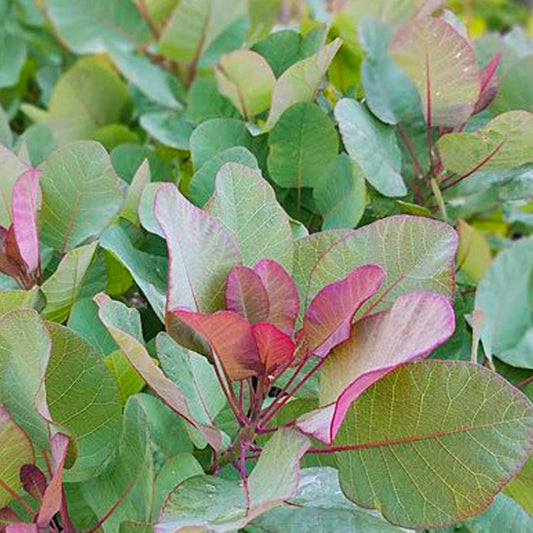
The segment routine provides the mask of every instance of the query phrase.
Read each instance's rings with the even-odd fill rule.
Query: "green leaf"
[[[142,330],[138,310],[128,308],[123,304],[114,301],[104,294],[99,294],[95,298],[100,309],[99,314],[100,318],[132,365],[147,384],[172,410],[199,431],[204,439],[216,449],[220,449],[222,445],[222,435],[216,427],[209,425],[205,425],[193,419],[189,409],[188,402],[180,388],[176,384],[166,377],[147,352],[142,340]]]
[[[102,528],[105,533],[116,533],[122,520],[129,520],[150,521],[152,512],[152,504],[154,496],[155,472],[147,413],[133,396],[127,403],[124,413],[122,431],[116,457],[111,468],[99,477],[83,483],[82,488],[85,499],[98,517],[103,517],[115,502],[119,501],[124,494],[126,495],[110,518],[103,524]]]
[[[151,100],[171,109],[179,109],[183,107],[177,100],[171,88],[169,74],[155,63],[145,57],[132,54],[116,48],[113,48],[110,55],[121,74]]]
[[[246,2],[242,0],[182,0],[173,13],[164,30],[159,41],[159,49],[164,56],[172,60],[188,63],[197,63],[208,49],[235,21],[246,16],[247,12]]]
[[[398,296],[417,290],[426,290],[453,297],[454,289],[455,254],[457,245],[457,235],[451,226],[431,219],[404,215],[389,217],[354,231],[317,234],[295,241],[295,264],[294,275],[300,292],[303,308],[307,307],[312,299],[323,286],[348,276],[357,266],[369,263],[378,264],[384,268],[387,276],[380,289],[370,301],[370,305],[376,305],[374,311],[389,308]]]
[[[41,289],[46,298],[46,305],[43,311],[42,315],[44,319],[56,322],[64,322],[68,317],[73,304],[76,302],[86,274],[94,256],[96,249],[96,243],[92,243],[75,249],[66,254],[61,261],[57,269],[51,277],[46,280]]]
[[[356,227],[361,219],[365,210],[367,194],[364,175],[359,165],[344,154],[339,154],[326,169],[314,190],[314,199],[318,209],[323,218],[322,229],[349,228]]]
[[[388,54],[388,45],[392,36],[390,28],[386,25],[373,18],[364,18],[358,25],[359,38],[362,46],[365,50],[366,56],[361,66],[361,77],[367,105],[374,115],[383,122],[390,124],[396,124],[403,121],[402,126],[409,125],[414,115],[423,122],[420,106],[420,100],[416,88],[401,69]]]
[[[379,514],[359,507],[344,496],[339,485],[337,470],[329,467],[302,469],[298,492],[286,505],[280,506],[266,513],[253,522],[253,526],[259,527],[259,533],[299,533],[303,532],[324,533],[338,533],[342,532],[359,533],[399,533],[404,530],[386,522]]]
[[[22,70],[27,60],[28,50],[26,42],[22,37],[3,31],[0,35],[0,88],[12,87],[16,85],[20,78]]]
[[[199,169],[212,158],[225,150],[234,147],[240,146],[251,149],[252,145],[252,137],[245,125],[245,123],[239,120],[221,118],[206,121],[196,128],[192,134],[190,140],[190,146],[193,165],[195,170]]]
[[[135,247],[126,230],[120,225],[112,225],[102,236],[100,240],[100,246],[114,255],[128,270],[141,290],[148,300],[157,316],[164,322],[165,310],[167,269],[167,263],[166,258],[150,254]]]
[[[511,497],[524,509],[529,513],[530,519],[533,514],[533,459],[530,457],[521,471],[511,482],[505,489],[505,494]]]
[[[168,494],[178,485],[185,480],[192,477],[203,475],[203,470],[200,464],[192,454],[188,453],[180,453],[166,460],[157,476],[155,490],[155,499],[153,507],[153,520],[157,520],[161,508]]]
[[[13,140],[13,135],[10,128],[8,116],[2,107],[0,105],[0,145],[7,147],[11,147]]]
[[[187,95],[187,103],[186,114],[189,120],[196,124],[200,124],[210,119],[217,118],[239,118],[239,112],[233,105],[230,100],[220,94],[217,89],[216,81],[212,78],[197,78],[193,83],[190,88]]]
[[[292,188],[313,187],[317,185],[326,169],[336,157],[339,147],[338,136],[333,122],[315,103],[301,102],[290,107],[283,113],[270,133],[269,142],[268,168],[272,178],[279,187]]]
[[[121,213],[121,217],[125,218],[133,224],[138,225],[139,221],[138,212],[140,200],[144,187],[151,182],[150,164],[146,158],[141,164],[137,170],[128,189]]]
[[[65,429],[77,442],[77,457],[76,462],[66,475],[67,481],[84,481],[95,475],[107,462],[114,451],[120,432],[122,414],[118,389],[114,378],[104,364],[101,358],[91,345],[75,332],[55,323],[47,323],[46,326],[52,340],[52,349],[45,379],[46,395],[46,407],[54,424]]]
[[[247,493],[240,483],[213,476],[197,476],[189,479],[182,483],[170,494],[163,507],[156,527],[158,532],[163,533],[185,530],[224,532],[232,532],[242,527],[255,518],[296,494],[299,482],[299,460],[311,443],[306,437],[290,429],[280,429],[270,440],[265,447],[254,469],[248,479],[248,489]]]
[[[405,365],[368,389],[350,409],[336,440],[338,446],[356,446],[354,450],[337,453],[341,486],[345,495],[364,507],[379,508],[387,520],[405,527],[418,528],[438,528],[470,518],[489,505],[496,494],[519,470],[531,452],[533,431],[533,408],[528,399],[499,376],[480,366],[467,363],[432,361]]]
[[[16,289],[10,290],[4,290],[0,291],[0,316],[4,314],[17,309],[26,308],[35,309],[39,310],[43,302],[42,295],[38,287],[35,287],[29,291]]]
[[[203,356],[185,348],[178,344],[166,333],[161,333],[156,340],[158,358],[165,375],[173,381],[183,393],[187,400],[191,415],[196,420],[207,425],[214,425],[215,418],[226,404],[226,399],[217,379],[213,365]]]
[[[533,131],[533,113],[522,111],[511,111],[498,116],[489,122],[485,127],[472,133],[453,133],[445,135],[438,140],[437,147],[444,166],[448,170],[462,175],[471,173],[481,168],[485,171],[491,170],[504,169],[533,162],[533,147],[530,141]]]
[[[14,310],[0,317],[0,403],[4,405],[24,431],[31,435],[33,442],[40,447],[49,447],[49,436],[45,422],[38,413],[36,409],[36,402],[43,401],[43,384],[51,350],[51,339],[37,312],[29,309]]]
[[[515,532],[524,531],[528,531],[533,528],[533,517],[510,497],[500,493],[495,499],[493,503],[482,515],[467,522],[465,526],[470,533],[500,533],[503,531]]]
[[[2,452],[0,455],[0,480],[13,491],[17,492],[21,485],[19,474],[21,468],[25,465],[34,463],[35,459],[33,447],[28,437],[20,427],[16,423],[4,407],[0,405],[0,442],[2,442]],[[6,491],[4,487],[0,486],[0,509],[8,505],[13,497]]]
[[[102,324],[98,317],[98,307],[90,297],[85,297],[77,300],[72,307],[67,324],[70,329],[76,332],[86,340],[102,355],[106,355],[117,350],[117,346],[105,327]]]
[[[86,58],[79,61],[59,79],[53,90],[48,107],[48,112],[42,117],[59,145],[76,140],[88,139],[101,128],[108,125],[120,123],[122,114],[128,103],[128,95],[126,87],[114,71],[102,65],[98,60],[91,58]]]
[[[274,259],[290,272],[292,271],[293,255],[292,235],[288,216],[278,203],[273,189],[257,170],[235,163],[226,163],[217,174],[215,192],[208,205],[208,211],[218,218],[227,232],[234,237],[244,265],[251,267],[261,260],[267,258]]]
[[[79,54],[98,53],[106,52],[110,46],[132,50],[149,38],[150,34],[149,28],[136,7],[135,2],[124,2],[120,0],[93,0],[89,2],[82,0],[46,0],[47,11],[59,35],[71,50]]]
[[[401,173],[402,159],[396,136],[393,128],[380,122],[374,118],[364,105],[354,100],[345,98],[339,101],[335,108],[335,116],[348,154],[356,161],[363,172],[368,182],[381,194],[391,197],[404,196],[407,192]]]
[[[294,30],[281,30],[270,34],[262,40],[253,45],[252,50],[259,53],[266,59],[277,78],[288,68],[299,61],[305,59],[316,52],[309,44],[309,39]]]
[[[252,117],[268,109],[270,102],[275,82],[275,77],[267,61],[258,53],[245,49],[241,49],[223,56],[219,65],[215,70],[215,74],[220,92],[229,98],[238,109],[244,118]]]
[[[276,82],[274,87],[270,111],[266,126],[269,130],[274,126],[281,116],[283,112],[293,105],[300,102],[311,101],[315,98],[319,86],[342,42],[340,39],[336,39],[323,48],[316,54],[294,64],[285,71]]]
[[[499,114],[513,110],[520,110],[533,111],[533,55],[527,55],[517,61],[506,70],[499,82],[498,91],[495,99],[491,106],[490,110],[495,114]]]
[[[140,124],[150,135],[163,144],[181,150],[188,150],[190,138],[194,126],[184,119],[182,115],[175,112],[163,111],[161,112],[152,112],[143,114],[140,119]]]
[[[221,168],[227,163],[239,163],[253,169],[259,169],[257,160],[253,154],[246,148],[239,146],[226,149],[214,156],[195,172],[190,183],[187,197],[194,203],[199,206],[204,206],[215,190],[215,182],[216,176]]]
[[[41,187],[43,196],[42,209],[40,215],[42,241],[61,252],[69,252],[84,242],[95,240],[108,227],[119,212],[123,201],[123,194],[118,177],[112,167],[110,158],[104,148],[98,143],[88,141],[74,143],[63,147],[54,152],[42,165]]]
[[[125,405],[129,397],[140,392],[145,387],[145,382],[139,375],[129,362],[125,355],[119,350],[111,353],[104,358],[104,362],[115,378],[118,388],[122,405]]]
[[[453,26],[443,19],[428,17],[422,17],[415,20],[398,32],[391,44],[391,55],[396,60],[418,89],[426,122],[431,126],[452,127],[467,121],[474,110],[481,88],[481,76],[473,48],[466,38],[457,31]]]
[[[494,355],[510,365],[533,369],[533,238],[517,241],[508,249],[499,254],[492,263],[479,284],[474,306],[483,312],[483,319],[481,329],[481,339],[485,352],[489,357]]]
[[[487,269],[490,265],[492,258],[490,247],[486,237],[481,231],[462,220],[457,221],[457,228],[459,239],[457,258],[457,262],[459,267],[469,278],[478,283]]]

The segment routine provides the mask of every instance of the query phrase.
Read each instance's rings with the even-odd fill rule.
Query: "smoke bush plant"
[[[468,532],[531,531],[532,370],[533,244],[531,239],[533,46],[522,29],[470,39],[467,26],[438,1],[261,2],[238,0],[0,2],[0,88],[0,533],[158,533],[196,531],[263,533],[426,530],[458,527]]]

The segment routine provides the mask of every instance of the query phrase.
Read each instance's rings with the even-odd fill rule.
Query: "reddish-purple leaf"
[[[311,302],[305,314],[302,328],[298,333],[298,340],[303,341],[308,349],[314,354],[320,357],[326,356],[332,348],[346,340],[349,336],[352,321],[356,313],[363,304],[378,291],[385,276],[383,269],[377,265],[368,264],[356,268],[352,273],[342,280],[332,283],[321,289]]]
[[[503,54],[499,51],[491,60],[483,70],[481,74],[481,89],[474,110],[474,114],[482,111],[490,105],[496,96],[498,90],[499,84],[497,77],[495,75]]]
[[[3,507],[5,508],[0,509],[0,533],[4,533],[6,531],[5,526],[21,522],[20,517],[13,511],[7,507]]]
[[[420,95],[427,124],[432,126],[451,127],[466,122],[472,113],[480,92],[481,78],[472,44],[444,19],[428,17],[420,17],[404,27],[391,42],[391,54],[414,83]]]
[[[8,247],[8,236],[9,232],[5,227],[0,227],[0,272],[8,276],[16,278],[20,271],[20,266],[9,256]]]
[[[331,353],[322,371],[320,387],[320,402],[324,407],[302,418],[298,425],[305,433],[312,434],[325,442],[332,442],[350,405],[370,386],[401,365],[414,359],[426,356],[443,343],[452,335],[455,327],[455,321],[453,309],[448,299],[434,293],[420,291],[398,297],[391,309],[369,316],[356,323],[353,327],[350,339]]]
[[[38,501],[41,501],[46,490],[47,484],[46,476],[44,474],[36,465],[29,464],[24,466],[21,468],[20,477],[23,488],[28,494]]]
[[[277,369],[285,366],[291,362],[294,356],[295,345],[293,341],[290,337],[273,325],[268,323],[262,323],[252,326],[252,333],[256,342],[260,360],[264,367],[264,372],[268,375]]]
[[[244,266],[235,266],[231,271],[227,279],[226,292],[226,309],[238,314],[246,319],[251,324],[255,324],[268,321],[269,315],[269,299],[266,290],[260,277],[251,269]]]
[[[280,264],[273,260],[269,259],[264,259],[256,264],[253,269],[255,273],[259,276],[266,290],[268,296],[269,306],[269,312],[267,321],[275,326],[288,335],[292,335],[293,333],[299,310],[299,295],[295,284],[291,276]]]
[[[44,494],[40,510],[37,519],[38,526],[46,527],[53,518],[59,511],[61,506],[63,495],[63,473],[64,465],[67,455],[69,440],[65,434],[57,433],[51,438],[51,446],[53,461],[53,473],[52,478]]]
[[[32,168],[21,175],[17,180],[14,185],[12,193],[12,208],[13,226],[15,238],[20,255],[29,273],[38,272],[40,265],[40,251],[37,226],[37,213],[39,193],[39,183],[41,171],[37,168]]]
[[[230,379],[235,380],[240,380],[261,374],[262,368],[256,343],[252,333],[252,326],[242,317],[232,311],[220,311],[213,314],[198,313],[183,309],[174,310],[174,315],[192,328],[206,339],[214,353],[219,360]]]

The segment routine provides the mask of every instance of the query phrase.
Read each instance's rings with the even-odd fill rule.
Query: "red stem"
[[[450,188],[459,183],[480,169],[494,157],[499,151],[503,146],[507,140],[503,140],[496,146],[494,150],[487,155],[482,161],[466,173],[460,176],[440,189],[444,191]]]

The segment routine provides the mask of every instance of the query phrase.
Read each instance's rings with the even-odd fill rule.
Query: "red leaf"
[[[220,361],[225,371],[231,380],[241,380],[261,374],[262,368],[256,343],[252,333],[252,326],[242,317],[232,311],[220,311],[213,314],[198,313],[183,309],[176,309],[173,314],[200,334],[206,339],[214,353]]]
[[[298,340],[302,340],[311,352],[320,357],[326,356],[332,348],[346,340],[349,336],[352,321],[356,313],[364,303],[378,291],[385,276],[383,269],[377,265],[369,264],[356,268],[352,273],[342,280],[332,283],[321,289],[311,302],[305,314],[302,328],[298,333]]]
[[[61,506],[63,495],[63,471],[68,449],[69,439],[65,434],[58,433],[52,437],[51,442],[52,455],[54,460],[53,475],[51,480],[45,492],[40,510],[37,519],[37,524],[43,527],[47,526],[52,519],[59,511]]]
[[[481,112],[491,104],[497,94],[499,83],[495,75],[497,69],[500,63],[503,54],[499,51],[491,60],[483,70],[481,74],[481,87],[478,99],[474,109],[474,114]]]
[[[8,525],[6,529],[6,533],[39,533],[38,528],[36,524],[26,523],[15,523],[17,524]]]
[[[29,273],[38,272],[40,265],[40,251],[37,226],[37,212],[39,189],[39,183],[41,171],[36,168],[32,168],[21,175],[17,180],[14,185],[12,193],[12,203],[13,229],[18,249],[23,262]]]
[[[23,489],[37,501],[41,501],[46,490],[47,482],[45,475],[37,466],[29,464],[23,466],[20,473],[20,478],[22,483]]]
[[[253,270],[260,278],[266,290],[268,296],[269,306],[268,322],[274,325],[288,335],[292,335],[298,315],[300,302],[297,288],[292,278],[280,264],[270,259],[266,259],[259,262],[254,266]]]
[[[252,326],[252,332],[256,342],[260,359],[265,369],[266,375],[274,372],[277,368],[282,367],[290,363],[294,356],[295,345],[292,339],[272,324],[263,323]]]
[[[255,324],[268,321],[269,312],[269,298],[260,277],[250,268],[243,266],[235,266],[231,271],[227,279],[226,292],[226,306],[227,310],[238,314],[247,319],[250,324]]]

